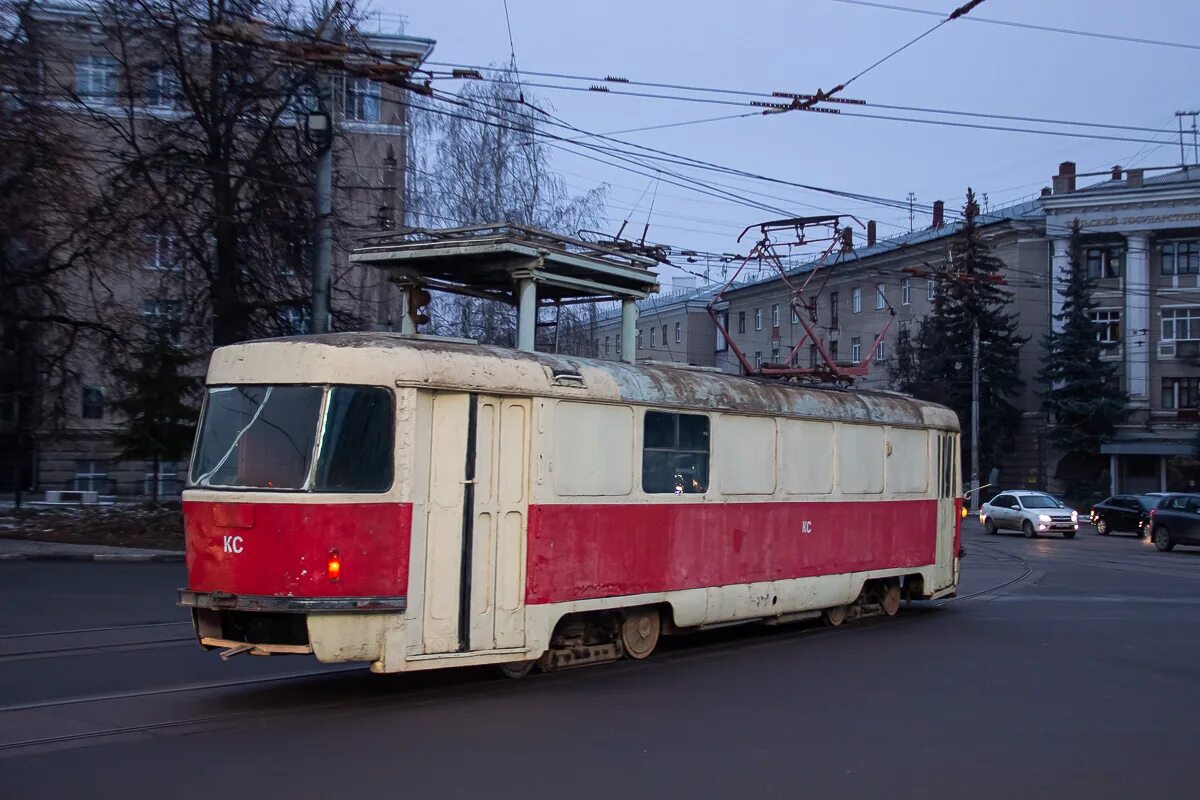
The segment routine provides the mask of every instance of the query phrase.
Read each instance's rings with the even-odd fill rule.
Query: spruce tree
[[[125,419],[114,439],[122,459],[144,459],[152,463],[152,503],[157,506],[159,499],[158,475],[161,462],[182,460],[187,454],[193,442],[197,409],[194,401],[201,385],[201,378],[188,372],[193,358],[172,342],[169,331],[154,328],[127,360],[114,366],[113,373],[118,383],[118,393],[113,406]]]
[[[1021,415],[1012,401],[1024,385],[1019,373],[1019,352],[1026,339],[1017,335],[1017,314],[1007,311],[1013,297],[1003,286],[1004,263],[992,253],[978,225],[979,206],[972,190],[968,187],[961,228],[952,239],[946,263],[934,271],[937,288],[932,313],[923,320],[915,336],[904,345],[906,366],[892,375],[897,388],[922,399],[946,405],[958,414],[963,433],[963,463],[969,463],[972,381],[972,345],[974,325],[979,322],[980,343],[980,480],[992,467],[1000,467],[1011,448]]]
[[[1062,311],[1053,317],[1057,323],[1043,339],[1045,354],[1039,379],[1047,387],[1043,394],[1043,407],[1050,417],[1049,439],[1066,453],[1057,476],[1068,484],[1068,491],[1079,491],[1099,479],[1106,462],[1099,456],[1100,446],[1127,416],[1127,397],[1120,387],[1117,363],[1102,360],[1103,351],[1092,316],[1097,306],[1093,298],[1098,279],[1089,273],[1082,257],[1079,224],[1077,220],[1073,225],[1069,242],[1068,274],[1058,278],[1056,290],[1063,300]]]

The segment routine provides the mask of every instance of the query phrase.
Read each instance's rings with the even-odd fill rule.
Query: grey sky
[[[822,0],[722,3],[651,0],[575,3],[547,0],[508,0],[517,57],[521,69],[739,89],[805,93],[839,83],[933,25],[937,18]],[[899,199],[912,190],[923,205],[940,198],[957,210],[969,184],[995,207],[1036,193],[1063,160],[1075,160],[1082,171],[1179,163],[1177,136],[1159,134],[1168,143],[1154,150],[1136,143],[1054,137],[804,113],[788,113],[621,135],[625,140],[798,182]],[[843,95],[868,102],[1174,129],[1174,111],[1200,106],[1200,52],[1012,28],[961,20],[950,23],[852,84]],[[1149,0],[1136,4],[1114,0],[988,0],[971,13],[976,16],[1195,44],[1200,25],[1200,4],[1190,0]],[[479,64],[504,64],[510,55],[502,0],[376,0],[377,9],[407,15],[409,34],[436,38],[435,60]],[[651,222],[650,239],[715,252],[739,252],[734,240],[741,228],[774,215],[662,183]],[[598,133],[740,112],[735,107],[532,88],[569,123]],[[814,206],[878,220],[882,237],[908,230],[908,213],[727,176],[696,172],[701,179],[722,183],[797,214],[816,213]],[[607,225],[614,232],[652,180],[559,151],[554,162],[576,192],[604,181],[611,185]],[[957,1],[891,0],[893,4],[949,12]],[[631,218],[630,230],[641,232],[653,187]],[[1146,133],[1089,128],[1068,130],[1152,139]],[[848,107],[846,111],[913,116],[907,113]],[[994,124],[1036,127],[1050,126],[999,121]],[[928,216],[919,212],[916,226],[928,225]],[[528,78],[541,83],[567,83],[558,79]]]

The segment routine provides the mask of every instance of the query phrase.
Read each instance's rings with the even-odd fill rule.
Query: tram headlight
[[[1038,517],[1039,522],[1048,523],[1051,521],[1051,517],[1046,514],[1039,514]]]
[[[340,577],[341,566],[340,559],[340,555],[338,549],[331,549],[329,555],[327,566],[327,574],[331,582],[336,582]]]

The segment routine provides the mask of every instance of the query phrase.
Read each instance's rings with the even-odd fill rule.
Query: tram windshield
[[[379,387],[332,386],[283,386],[241,385],[209,388],[190,471],[189,486],[197,488],[276,490],[331,492],[384,492],[392,485],[393,411],[391,392]]]

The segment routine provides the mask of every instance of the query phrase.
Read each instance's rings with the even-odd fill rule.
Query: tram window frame
[[[664,411],[648,410],[644,413],[642,435],[642,491],[646,494],[706,494],[711,484],[709,471],[712,446],[712,428],[710,418],[702,414],[684,414]],[[690,459],[692,476],[690,483],[683,474],[681,462]]]

